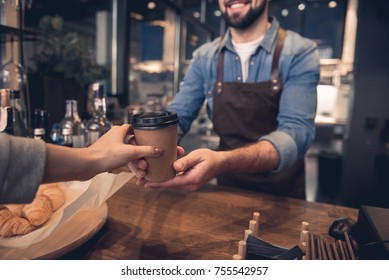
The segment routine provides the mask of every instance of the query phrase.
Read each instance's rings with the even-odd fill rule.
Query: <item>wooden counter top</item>
[[[62,259],[171,259],[187,259],[192,260],[199,259],[214,260],[231,259],[233,254],[237,253],[238,241],[243,239],[244,232],[247,228],[253,212],[257,211],[261,213],[260,238],[275,245],[290,247],[298,245],[302,221],[309,221],[311,232],[326,234],[333,220],[340,217],[348,217],[357,220],[358,209],[356,209],[275,196],[233,188],[210,185],[205,186],[197,192],[161,189],[147,189],[137,186],[130,181],[108,200],[108,220],[98,234],[85,244],[74,251],[62,257]]]

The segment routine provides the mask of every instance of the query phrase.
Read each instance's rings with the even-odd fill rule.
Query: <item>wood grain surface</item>
[[[310,231],[321,234],[325,236],[331,223],[338,217],[349,217],[356,220],[358,213],[357,209],[276,196],[229,187],[210,185],[206,185],[197,192],[163,189],[146,189],[136,185],[131,180],[108,200],[108,218],[106,223],[96,236],[76,250],[62,257],[62,259],[131,259],[164,260],[185,259],[194,260],[199,259],[214,260],[231,259],[238,251],[238,242],[243,239],[244,234],[255,211],[261,213],[259,238],[273,244],[291,248],[299,243],[302,220],[310,223]]]

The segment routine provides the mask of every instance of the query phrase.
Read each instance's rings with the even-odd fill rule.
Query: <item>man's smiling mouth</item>
[[[234,9],[239,8],[241,8],[250,3],[252,1],[246,0],[229,0],[231,1],[227,1],[225,5],[228,8]]]

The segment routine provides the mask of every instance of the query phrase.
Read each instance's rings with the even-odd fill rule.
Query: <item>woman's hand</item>
[[[111,129],[88,148],[89,150],[94,152],[102,157],[101,163],[103,171],[109,171],[120,168],[127,165],[133,161],[135,162],[139,162],[141,166],[145,166],[142,159],[146,157],[153,158],[163,155],[163,151],[160,147],[146,146],[138,146],[132,140],[128,141],[127,138],[131,138],[132,128],[127,124],[124,125],[111,127]]]
[[[146,171],[148,167],[148,165],[145,159],[144,158],[141,158],[137,159],[130,161],[127,165],[130,170],[138,179],[139,180],[143,180],[146,175]],[[177,156],[179,157],[183,155],[184,155],[185,152],[183,148],[179,146],[177,146]],[[137,145],[135,139],[136,138],[132,138],[131,137],[130,142],[132,145]]]
[[[85,148],[71,148],[50,144],[46,144],[47,150],[45,169],[42,181],[44,183],[74,180],[86,180],[91,178],[100,173],[114,170],[126,165],[131,161],[138,160],[147,156],[148,158],[161,156],[163,152],[161,148],[149,146],[138,146],[125,143],[125,139],[130,131],[130,126],[127,124],[120,126],[114,126],[105,134],[89,147]]]

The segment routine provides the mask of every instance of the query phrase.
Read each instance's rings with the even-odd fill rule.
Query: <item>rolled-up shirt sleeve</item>
[[[41,182],[43,177],[46,159],[46,147],[44,142],[40,140],[35,140],[27,138],[15,137],[0,133],[0,203],[28,203],[32,201]]]
[[[278,172],[286,167],[291,165],[297,160],[298,156],[298,149],[296,143],[292,137],[288,133],[281,131],[275,131],[265,136],[260,138],[260,141],[265,140],[271,142],[278,152],[280,156],[280,161],[278,167],[274,172]]]
[[[306,153],[312,144],[315,136],[315,126],[314,121],[316,112],[317,100],[317,86],[319,82],[320,74],[319,55],[315,44],[309,40],[303,38],[293,33],[288,33],[290,36],[290,40],[285,42],[281,75],[284,82],[283,90],[281,94],[278,117],[277,116],[278,125],[277,130],[261,138],[260,140],[266,140],[272,143],[279,153],[280,158],[280,162],[275,172],[280,171],[285,168],[292,165],[296,160],[303,159]]]

